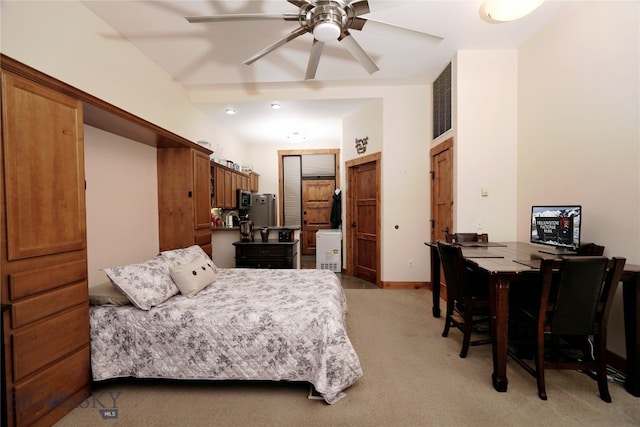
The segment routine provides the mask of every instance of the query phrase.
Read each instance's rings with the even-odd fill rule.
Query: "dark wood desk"
[[[493,367],[492,380],[495,390],[503,392],[507,391],[508,381],[506,374],[509,300],[509,285],[517,286],[522,277],[538,274],[537,268],[514,262],[516,260],[526,261],[535,258],[548,258],[554,256],[539,252],[542,247],[522,242],[510,242],[497,246],[475,247],[463,247],[462,251],[470,267],[478,270],[488,275],[490,287],[492,329],[495,339],[493,345]],[[627,264],[622,278],[623,286],[623,300],[627,369],[625,388],[630,394],[640,397],[640,319],[640,266]],[[426,243],[431,249],[431,260],[433,303],[433,317],[440,317],[439,301],[440,297],[440,263],[436,243]]]

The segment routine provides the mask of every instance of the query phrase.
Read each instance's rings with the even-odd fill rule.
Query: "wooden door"
[[[331,229],[330,217],[334,191],[335,191],[335,180],[329,180],[315,179],[313,180],[302,180],[302,231],[301,235],[302,245],[302,255],[312,255],[316,253],[316,232],[321,229]]]
[[[374,283],[379,284],[380,258],[380,242],[379,238],[380,222],[380,161],[379,154],[364,158],[372,160],[350,166],[347,162],[348,172],[347,224],[349,224],[347,237],[348,245],[347,272],[352,271],[354,276]]]
[[[90,395],[89,332],[83,140],[83,109],[79,101],[9,73],[2,73],[2,147],[0,154],[0,259],[3,352],[2,357],[2,425],[51,425]]]
[[[431,190],[432,222],[431,241],[444,240],[446,232],[454,232],[453,227],[453,139],[451,138],[431,149],[431,169],[432,173]],[[444,274],[440,273],[441,296],[446,299],[446,283],[444,280]]]

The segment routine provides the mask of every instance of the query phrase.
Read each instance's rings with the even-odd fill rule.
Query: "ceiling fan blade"
[[[437,42],[441,41],[443,37],[403,27],[396,25],[374,20],[369,18],[365,20],[361,29],[363,31],[371,32],[386,35],[394,33],[400,37],[419,37],[431,39],[432,41]]]
[[[305,76],[305,80],[315,79],[315,77],[321,54],[324,44],[325,43],[314,39],[310,54],[307,68]]]
[[[360,32],[368,20],[364,18],[359,17],[355,17],[351,22],[349,29],[359,30]]]
[[[369,13],[370,12],[370,8],[368,2],[368,0],[353,0],[350,4],[353,8],[356,16]]]
[[[287,14],[277,13],[248,13],[246,14],[213,15],[211,16],[198,16],[186,17],[187,21],[191,23],[227,22],[242,21],[269,20],[298,21],[298,14],[286,13]]]
[[[294,39],[310,31],[303,27],[299,27],[290,33],[286,36],[265,48],[243,62],[244,65],[249,65],[281,46]]]
[[[347,31],[340,36],[339,40],[351,54],[365,69],[369,74],[372,74],[379,70],[379,69],[363,49],[351,35]]]
[[[308,0],[286,0],[290,3],[300,8],[302,6],[306,4],[310,4]]]

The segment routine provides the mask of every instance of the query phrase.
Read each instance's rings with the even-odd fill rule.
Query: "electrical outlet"
[[[478,218],[476,221],[476,229],[478,230],[482,230],[483,226],[483,220],[482,218]]]
[[[413,260],[410,260],[408,263],[408,268],[411,269],[413,268]]]

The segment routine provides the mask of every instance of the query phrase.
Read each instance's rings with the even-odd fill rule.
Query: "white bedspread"
[[[177,295],[147,312],[131,306],[117,307],[91,307],[91,361],[94,381],[122,377],[183,379],[305,381],[310,382],[329,404],[334,403],[344,397],[343,390],[355,383],[362,375],[359,359],[347,335],[344,318],[347,311],[346,299],[340,282],[334,273],[326,270],[310,270],[220,269],[216,281],[192,298]]]

